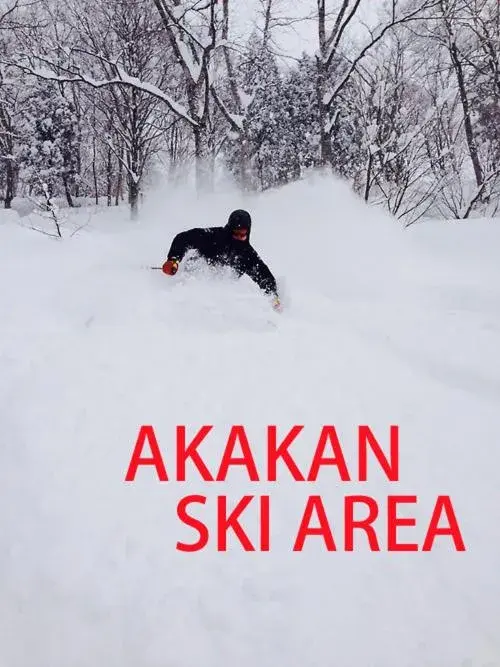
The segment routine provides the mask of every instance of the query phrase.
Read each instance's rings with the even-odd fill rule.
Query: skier
[[[179,233],[174,237],[165,262],[162,267],[162,271],[167,275],[176,275],[178,267],[188,250],[193,250],[209,264],[215,266],[230,266],[240,278],[243,274],[248,275],[266,295],[272,297],[272,304],[274,309],[280,311],[281,307],[276,280],[268,267],[258,254],[250,243],[250,236],[252,221],[250,214],[244,210],[236,210],[231,213],[225,226],[206,228],[193,228]]]

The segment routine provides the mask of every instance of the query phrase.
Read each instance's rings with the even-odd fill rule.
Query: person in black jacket
[[[211,266],[230,266],[240,278],[244,274],[249,276],[265,294],[273,298],[273,307],[279,311],[281,307],[276,280],[268,267],[250,243],[250,237],[252,222],[250,214],[244,210],[236,210],[231,213],[225,226],[206,228],[194,228],[178,233],[174,238],[168,252],[167,259],[161,268],[166,275],[175,275],[181,262],[188,251],[193,250]]]

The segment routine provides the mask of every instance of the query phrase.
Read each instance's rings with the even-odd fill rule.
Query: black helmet
[[[239,209],[232,212],[229,217],[226,227],[232,231],[235,229],[246,229],[250,232],[252,222],[250,214],[245,210]]]

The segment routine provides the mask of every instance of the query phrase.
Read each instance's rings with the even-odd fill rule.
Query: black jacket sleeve
[[[180,262],[188,251],[192,249],[195,250],[199,248],[203,243],[207,234],[207,230],[202,228],[194,228],[179,233],[175,236],[168,252],[167,260],[176,259]]]
[[[269,268],[251,245],[246,254],[243,269],[244,273],[248,275],[259,287],[262,290],[269,295],[277,295],[278,291],[276,281]]]

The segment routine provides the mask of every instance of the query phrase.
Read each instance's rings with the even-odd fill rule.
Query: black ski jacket
[[[250,244],[251,218],[248,213],[236,210],[230,217],[228,223],[224,226],[208,228],[194,228],[181,232],[174,237],[166,259],[181,261],[189,250],[193,250],[209,264],[213,266],[230,266],[240,278],[245,273],[268,295],[277,295],[277,283],[269,268]],[[241,226],[242,217],[246,221],[244,225],[248,230],[247,240],[241,241],[234,239],[232,235],[233,229]]]

